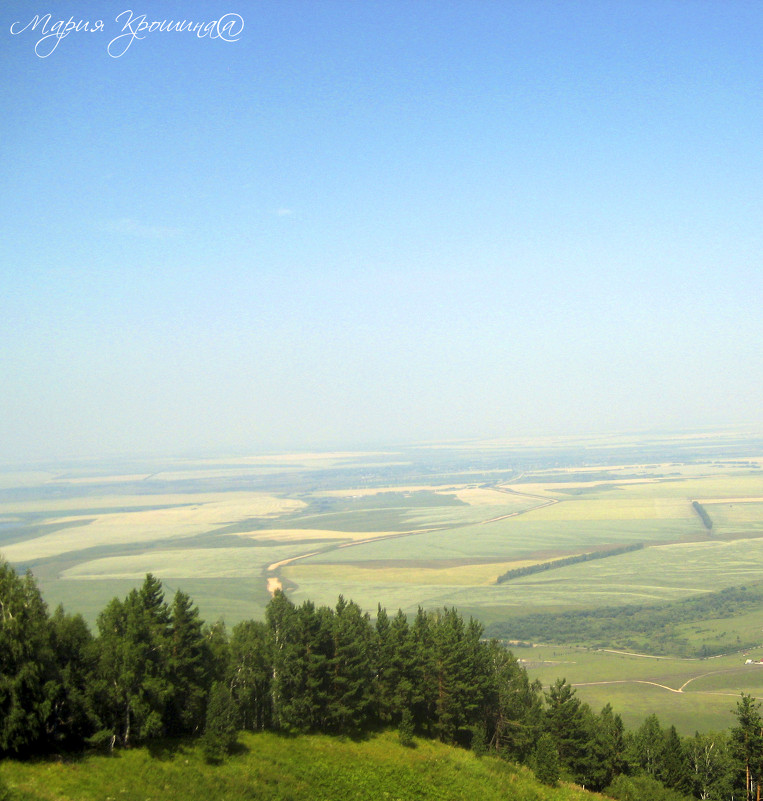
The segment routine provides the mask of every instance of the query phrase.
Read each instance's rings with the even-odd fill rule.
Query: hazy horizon
[[[119,455],[268,452],[437,441],[707,429],[760,429],[763,395],[762,250],[763,8],[740,2],[449,2],[263,2],[157,0],[145,12],[150,20],[213,20],[235,12],[245,24],[235,42],[164,31],[148,34],[116,58],[107,47],[123,28],[114,18],[129,7],[76,0],[60,17],[104,22],[104,32],[71,32],[44,59],[34,52],[41,32],[18,31],[47,9],[12,0],[0,9],[0,37],[4,53],[0,231],[0,464]]]

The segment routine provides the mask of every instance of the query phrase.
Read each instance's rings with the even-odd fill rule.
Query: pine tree
[[[193,605],[190,597],[181,591],[176,591],[170,611],[170,620],[168,650],[166,657],[166,672],[170,685],[166,717],[167,731],[172,735],[201,732],[204,722],[204,709],[211,682],[211,659],[198,608]]]
[[[220,683],[215,683],[211,688],[206,714],[204,733],[202,740],[202,748],[206,759],[211,762],[219,761],[225,756],[231,753],[235,745],[237,732],[235,704],[228,688]]]
[[[170,649],[169,612],[163,598],[161,583],[149,574],[140,590],[132,590],[123,602],[113,599],[99,617],[98,662],[94,692],[103,722],[126,747],[133,741],[161,735],[164,729],[166,708],[172,692],[168,663]]]
[[[689,774],[689,769],[683,744],[674,726],[672,725],[665,735],[662,757],[662,763],[659,778],[665,786],[683,792],[690,791]]]
[[[559,679],[550,687],[546,697],[547,707],[544,719],[544,729],[554,740],[559,756],[560,767],[583,784],[587,778],[586,774],[589,767],[587,757],[587,745],[590,739],[590,734],[587,726],[586,709],[575,695],[575,690],[563,679]]]
[[[400,722],[398,728],[398,735],[400,743],[404,746],[409,748],[414,746],[414,723],[412,714],[407,708],[402,711]]]
[[[368,615],[363,613],[359,606],[351,601],[347,603],[340,594],[333,623],[333,655],[330,664],[332,680],[331,728],[343,732],[357,732],[369,721],[372,704],[372,691],[374,672],[372,660],[373,650],[373,632]]]
[[[534,755],[534,768],[537,779],[544,784],[551,786],[556,786],[560,773],[560,762],[556,743],[553,737],[545,731],[538,739]]]
[[[633,770],[642,772],[655,779],[659,778],[662,767],[665,739],[663,731],[656,715],[652,714],[647,717],[641,727],[635,731],[629,739],[628,752],[628,760]]]
[[[588,781],[586,785],[589,789],[600,791],[611,783],[615,776],[623,772],[626,768],[625,757],[624,728],[621,717],[614,713],[609,703],[602,710],[598,717],[594,717],[589,721],[590,737],[588,749],[589,764],[587,771]]]

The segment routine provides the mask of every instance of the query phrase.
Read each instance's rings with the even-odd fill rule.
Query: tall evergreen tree
[[[123,603],[114,598],[99,617],[98,663],[95,690],[101,709],[101,718],[123,744],[128,745],[133,741],[162,734],[164,730],[164,715],[172,690],[168,667],[170,636],[170,615],[164,600],[160,582],[149,574],[140,590],[132,590]]]
[[[338,731],[356,732],[370,719],[374,670],[372,659],[373,655],[373,632],[368,615],[363,613],[359,606],[351,601],[347,603],[340,594],[333,622],[333,653],[331,661],[332,688],[331,727]]]
[[[601,791],[611,783],[615,776],[623,772],[626,768],[625,754],[624,727],[621,717],[614,713],[611,705],[607,704],[597,717],[591,716],[589,723],[590,736],[588,749],[587,788],[597,791]]]
[[[544,732],[539,738],[536,745],[533,762],[533,766],[537,779],[544,784],[551,786],[556,786],[560,773],[559,757],[555,740],[548,732]]]
[[[175,595],[171,606],[165,669],[167,679],[170,685],[165,718],[168,734],[189,734],[199,732],[203,729],[206,699],[211,683],[211,656],[198,609],[187,594],[178,590]]]
[[[232,751],[236,741],[237,730],[236,719],[236,709],[229,688],[221,683],[217,682],[212,686],[206,713],[204,732],[202,739],[202,748],[206,759],[211,762],[217,762]]]
[[[688,792],[692,789],[689,777],[689,768],[685,748],[675,728],[672,724],[665,734],[662,756],[662,763],[659,778],[665,786],[680,792]]]
[[[573,778],[582,783],[586,783],[588,767],[587,748],[590,738],[590,732],[587,724],[586,709],[575,695],[575,690],[563,679],[558,679],[549,689],[545,696],[547,705],[544,720],[544,729],[556,742],[561,767]]]
[[[49,682],[57,680],[51,629],[46,606],[30,572],[20,578],[11,566],[0,560],[0,753],[23,753],[44,746],[46,738],[46,721],[53,716],[52,704],[57,700],[51,697]]]
[[[419,607],[416,616],[410,629],[412,680],[412,688],[410,700],[410,706],[416,728],[420,731],[431,727],[436,718],[436,706],[438,695],[435,649],[433,634],[432,616]]]
[[[663,731],[656,715],[652,714],[646,718],[641,726],[629,738],[627,750],[628,761],[634,772],[642,772],[653,778],[658,779],[662,769],[665,739]]]

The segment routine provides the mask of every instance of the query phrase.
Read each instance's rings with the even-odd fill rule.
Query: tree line
[[[705,507],[695,500],[691,503],[693,507],[701,519],[705,527],[708,531],[712,530],[713,524],[712,520],[709,515]]]
[[[563,558],[541,562],[519,568],[511,569],[498,576],[495,583],[500,584],[513,579],[582,562],[600,559],[640,550],[645,547],[643,543],[637,543],[604,550],[594,551]]]
[[[730,618],[760,609],[763,598],[763,584],[759,583],[727,588],[676,601],[655,605],[626,605],[615,607],[602,607],[592,610],[576,610],[513,616],[487,626],[486,634],[499,639],[554,643],[579,643],[597,647],[624,648],[650,654],[701,658],[757,646],[759,641],[723,638],[711,635],[706,639],[695,638],[689,639],[679,626],[684,623]]]
[[[623,799],[669,799],[689,796],[712,801],[756,796],[763,783],[763,732],[758,703],[744,695],[737,708],[738,725],[728,732],[681,738],[673,726],[664,731],[654,715],[630,733],[609,704],[596,714],[563,678],[545,690],[498,640],[485,640],[480,623],[465,620],[455,609],[390,615],[380,606],[375,619],[341,596],[333,609],[306,601],[297,607],[279,590],[268,604],[264,621],[245,620],[228,631],[222,623],[205,624],[188,595],[179,591],[167,602],[161,582],[151,575],[123,599],[114,598],[99,615],[94,635],[80,615],[68,615],[61,606],[50,615],[32,575],[18,576],[10,565],[0,562],[0,756],[27,756],[88,747],[119,748],[167,737],[199,736],[210,759],[218,759],[230,749],[238,729],[319,732],[356,736],[382,728],[397,728],[402,744],[412,744],[414,735],[430,737],[532,766],[539,778],[552,785],[561,777]]]

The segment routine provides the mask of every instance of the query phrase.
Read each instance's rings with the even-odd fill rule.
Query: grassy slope
[[[317,735],[288,738],[266,733],[241,735],[242,752],[218,766],[205,765],[197,747],[181,747],[151,756],[146,748],[120,752],[115,757],[89,756],[72,763],[49,762],[27,763],[8,761],[0,764],[0,776],[15,789],[19,798],[40,801],[84,801],[110,799],[122,801],[144,801],[150,798],[165,801],[215,801],[249,799],[313,801],[400,799],[437,799],[443,801],[467,799],[529,801],[583,801],[600,798],[570,785],[551,789],[538,784],[530,771],[491,757],[478,759],[470,752],[419,739],[414,749],[402,748],[395,734],[389,732],[360,743]]]

